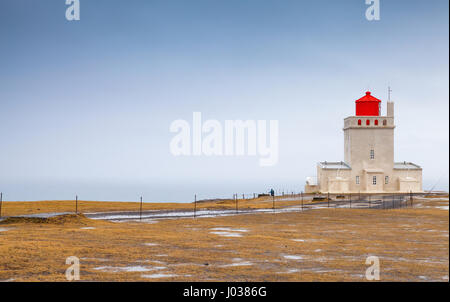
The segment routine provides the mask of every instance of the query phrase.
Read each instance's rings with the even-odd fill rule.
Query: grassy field
[[[387,210],[361,209],[322,209],[290,213],[264,213],[211,218],[191,218],[158,220],[151,223],[127,222],[118,223],[88,219],[81,215],[70,215],[42,220],[19,218],[6,219],[0,223],[0,281],[65,281],[66,257],[77,256],[81,264],[81,281],[365,281],[366,257],[372,255],[380,257],[381,281],[448,281],[449,269],[449,223],[448,200],[421,200],[417,208]],[[49,211],[48,205],[56,212],[65,212],[69,202],[56,202],[28,203],[7,203],[3,210],[6,215],[13,215]],[[107,203],[81,202],[81,208],[87,211],[127,210],[136,209],[136,203]],[[171,204],[146,204],[144,209],[171,208]],[[233,206],[232,201],[221,204],[211,202],[211,207]],[[253,205],[249,202],[248,206],[266,206],[270,199]],[[174,208],[187,206],[180,204],[173,204]]]

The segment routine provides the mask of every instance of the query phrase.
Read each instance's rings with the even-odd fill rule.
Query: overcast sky
[[[343,118],[355,114],[354,103],[368,89],[383,101],[382,108],[385,115],[388,84],[392,87],[396,114],[395,161],[412,161],[423,167],[424,189],[448,189],[449,177],[449,60],[449,4],[448,0],[418,1],[399,0],[393,1],[381,0],[381,20],[369,22],[365,17],[365,0],[340,1],[260,0],[81,0],[81,20],[69,22],[65,18],[65,0],[1,0],[0,6],[0,188],[6,200],[72,199],[75,194],[86,200],[137,200],[141,194],[147,201],[191,201],[195,192],[200,198],[229,197],[234,193],[263,192],[273,187],[284,191],[302,191],[306,176],[315,176],[317,161],[343,161]],[[174,135],[168,131],[173,120],[184,119],[191,122],[193,111],[201,111],[204,119],[229,120],[279,120],[279,162],[274,167],[259,167],[258,157],[173,157],[168,146]]]

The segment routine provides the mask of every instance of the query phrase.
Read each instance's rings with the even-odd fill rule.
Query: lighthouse
[[[322,161],[317,164],[317,177],[308,177],[306,181],[305,192],[340,193],[364,192],[369,193],[402,192],[422,192],[422,168],[418,165],[408,161],[394,162],[394,132],[395,128],[394,115],[394,104],[389,99],[385,116],[381,115],[381,100],[373,96],[369,90],[363,96],[355,101],[355,115],[344,118],[344,161]]]

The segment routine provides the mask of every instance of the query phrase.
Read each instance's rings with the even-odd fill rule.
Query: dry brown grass
[[[6,231],[0,232],[0,280],[31,281],[65,281],[66,257],[75,256],[81,258],[81,281],[325,281],[364,281],[366,256],[374,255],[381,259],[381,281],[448,281],[449,259],[449,214],[447,210],[428,208],[390,210],[323,209],[294,213],[272,214],[253,214],[212,218],[160,220],[154,224],[133,222],[117,223],[90,220],[81,216],[72,216],[47,220],[9,220],[0,225]],[[231,231],[239,234],[243,237],[225,237],[214,234],[212,228],[244,229],[248,232]],[[128,266],[140,266],[154,271],[141,272],[111,271],[111,269]],[[167,278],[149,279],[142,276],[160,273],[175,275]],[[289,259],[284,256],[302,256],[301,260]],[[233,266],[233,263],[252,264],[244,266]],[[99,211],[98,205],[90,204],[95,211]],[[82,227],[95,227],[95,229],[82,229]],[[298,238],[305,241],[293,241]]]
[[[52,213],[75,212],[75,201],[60,200],[58,201],[45,201],[23,202],[3,202],[2,211],[2,216],[12,216],[43,213]],[[78,211],[82,213],[104,212],[115,211],[138,211],[140,207],[140,203],[136,202],[108,202],[82,201],[78,200]],[[195,204],[191,203],[143,203],[143,211],[150,210],[193,210]],[[249,209],[272,208],[272,201],[271,197],[261,197],[261,198],[238,200],[238,207],[241,209]],[[220,201],[201,202],[197,203],[197,209],[235,209],[235,200],[218,200]],[[293,201],[276,201],[276,206],[279,207],[301,204],[298,199]],[[305,200],[305,204],[311,203]]]

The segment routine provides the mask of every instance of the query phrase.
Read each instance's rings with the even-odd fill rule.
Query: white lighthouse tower
[[[356,105],[356,115],[344,118],[344,161],[338,162],[318,162],[317,167],[317,178],[309,177],[306,183],[305,192],[340,193],[363,192],[372,193],[395,192],[422,192],[422,168],[410,162],[394,162],[394,103],[389,100],[387,104],[387,116],[381,116],[381,101],[373,96],[368,90],[363,97],[355,101]]]

